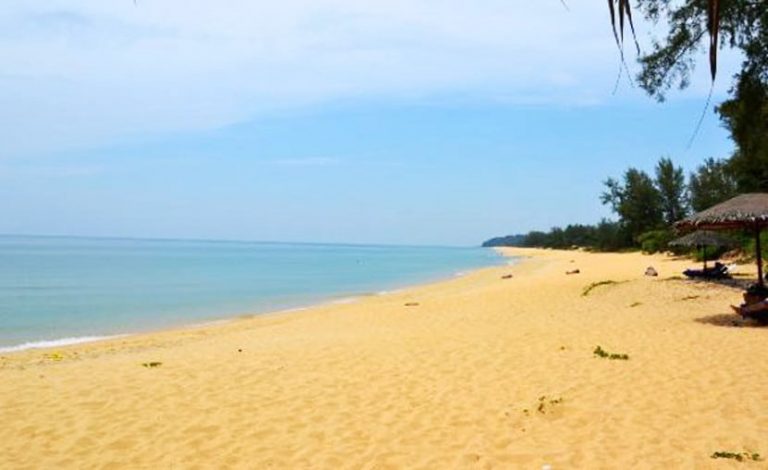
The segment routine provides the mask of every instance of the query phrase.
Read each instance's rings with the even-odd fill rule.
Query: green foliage
[[[605,220],[602,220],[598,225],[583,225],[579,224],[569,225],[564,228],[554,227],[549,232],[533,231],[528,234],[494,238],[484,242],[482,246],[511,246],[534,247],[562,249],[569,249],[575,247],[586,248],[601,251],[610,251],[630,247],[632,243],[618,223]]]
[[[598,345],[592,353],[597,357],[598,357],[610,360],[629,360],[629,354],[622,354],[610,353],[604,350]]]
[[[707,13],[708,2],[695,0],[672,2],[668,0],[639,0],[635,3],[647,20],[667,26],[666,38],[661,39],[655,38],[651,50],[639,58],[642,68],[638,78],[639,85],[647,92],[662,101],[667,90],[674,86],[685,88],[690,83],[690,76],[702,47],[709,44]],[[764,1],[746,0],[720,1],[720,44],[740,51],[743,58],[742,70],[752,70],[765,81],[768,74],[768,10]]]
[[[695,261],[702,262],[706,259],[708,261],[716,260],[724,253],[730,249],[726,247],[706,246],[702,248],[695,248],[690,252],[691,256]]]
[[[619,223],[609,221],[604,219],[594,228],[595,238],[595,242],[592,248],[598,251],[614,251],[630,247],[632,246],[632,240],[625,229]]]
[[[622,183],[612,177],[605,181],[606,190],[601,194],[601,203],[610,205],[612,209],[620,218],[620,222],[632,239],[634,239],[644,232],[659,228],[663,223],[662,198],[661,194],[648,174],[634,168],[630,168],[625,172]]]
[[[686,184],[683,169],[674,165],[671,159],[667,157],[659,160],[656,167],[656,176],[655,183],[659,193],[661,202],[661,209],[664,221],[667,225],[671,225],[687,216]]]
[[[729,163],[729,167],[738,185],[738,189],[742,192],[763,192],[768,191],[768,81],[759,77],[752,71],[747,70],[738,75],[733,98],[722,103],[717,109],[725,126],[729,130],[737,148]]]
[[[492,238],[484,242],[483,242],[482,246],[485,247],[514,246],[523,246],[526,236],[521,234],[516,235],[510,235],[499,237]]]
[[[654,230],[646,232],[638,236],[637,240],[640,245],[643,252],[648,253],[654,253],[667,251],[668,243],[674,239],[674,233],[669,229],[661,229],[659,230]]]
[[[693,210],[697,212],[704,210],[717,204],[733,197],[738,194],[736,181],[729,167],[728,161],[708,158],[704,162],[696,171],[690,174],[688,187],[690,204]]]
[[[676,2],[665,0],[638,0],[637,5],[647,20],[667,26],[666,38],[654,39],[652,48],[639,59],[642,66],[638,79],[640,86],[657,99],[663,100],[667,90],[676,85],[682,88],[688,86],[695,62],[702,46],[709,46],[711,66],[716,65],[717,45],[737,50],[742,60],[741,69],[734,76],[734,85],[730,91],[731,97],[716,108],[724,125],[729,131],[737,149],[726,165],[716,165],[711,159],[691,179],[691,206],[698,212],[735,195],[731,186],[736,182],[739,192],[768,192],[768,5],[765,0],[744,0],[714,1],[685,0]],[[710,23],[708,18],[715,6],[719,7],[717,21]],[[706,170],[712,171],[715,175],[708,175]]]
[[[756,242],[753,233],[744,233],[742,240],[742,247],[746,255],[751,258],[754,258],[756,250]],[[761,233],[760,240],[761,238],[761,246],[762,256],[764,261],[768,261],[768,232],[764,230]],[[768,271],[764,272],[768,273]]]

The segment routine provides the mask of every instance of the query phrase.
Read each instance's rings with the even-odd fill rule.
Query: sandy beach
[[[727,305],[741,301],[738,289],[680,280],[681,270],[696,263],[655,255],[507,249],[505,253],[527,257],[515,266],[483,269],[450,281],[298,312],[242,318],[231,322],[54,349],[3,354],[0,363],[0,468],[288,468],[540,468],[547,463],[554,468],[759,468],[767,464],[710,458],[717,451],[760,453],[768,459],[768,330],[736,321]],[[592,354],[597,346],[610,353],[629,355],[629,360],[612,360]],[[643,276],[648,265],[658,269],[659,278]],[[599,285],[583,296],[586,287],[604,281],[616,282]]]

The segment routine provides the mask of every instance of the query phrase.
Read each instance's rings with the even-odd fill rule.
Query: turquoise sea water
[[[281,310],[395,289],[410,285],[447,278],[470,269],[509,262],[490,249],[476,248],[415,247],[117,239],[0,236],[0,351],[76,342],[99,337],[212,321],[242,314]]]

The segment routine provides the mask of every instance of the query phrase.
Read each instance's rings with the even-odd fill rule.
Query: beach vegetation
[[[729,169],[727,160],[708,158],[689,175],[688,192],[688,197],[691,208],[695,213],[706,209],[733,197],[738,194],[737,184],[735,178]]]
[[[637,237],[637,241],[639,244],[642,251],[646,253],[654,253],[666,251],[669,247],[668,246],[669,242],[675,238],[675,234],[669,229],[657,229],[642,233]]]
[[[584,288],[581,295],[584,297],[588,296],[595,288],[602,286],[618,284],[618,281],[608,280],[594,282]]]
[[[606,351],[600,346],[598,345],[593,351],[594,356],[610,360],[629,360],[629,354],[610,353]]]
[[[741,452],[717,451],[710,456],[713,459],[728,459],[735,460],[740,462],[747,461],[762,461],[761,455],[757,453]]]
[[[631,238],[635,238],[641,234],[661,227],[663,223],[662,200],[660,193],[656,187],[652,178],[645,172],[634,168],[630,168],[624,172],[622,181],[609,177],[605,182],[606,190],[601,194],[600,199],[602,203],[610,206],[613,212],[618,215],[621,225]]]
[[[686,186],[684,173],[682,168],[675,166],[670,157],[662,157],[658,162],[655,171],[655,186],[659,193],[663,221],[665,225],[670,226],[688,214],[688,202],[686,196]]]

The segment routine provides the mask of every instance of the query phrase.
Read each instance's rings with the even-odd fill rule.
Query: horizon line
[[[195,242],[218,243],[247,244],[305,245],[324,246],[331,245],[338,246],[361,247],[438,248],[483,248],[481,243],[474,245],[413,244],[385,243],[339,242],[284,241],[274,240],[217,239],[213,238],[201,238],[155,237],[104,235],[79,235],[12,233],[0,233],[0,238],[22,237],[31,238],[43,238],[109,240],[140,241],[169,242]]]

